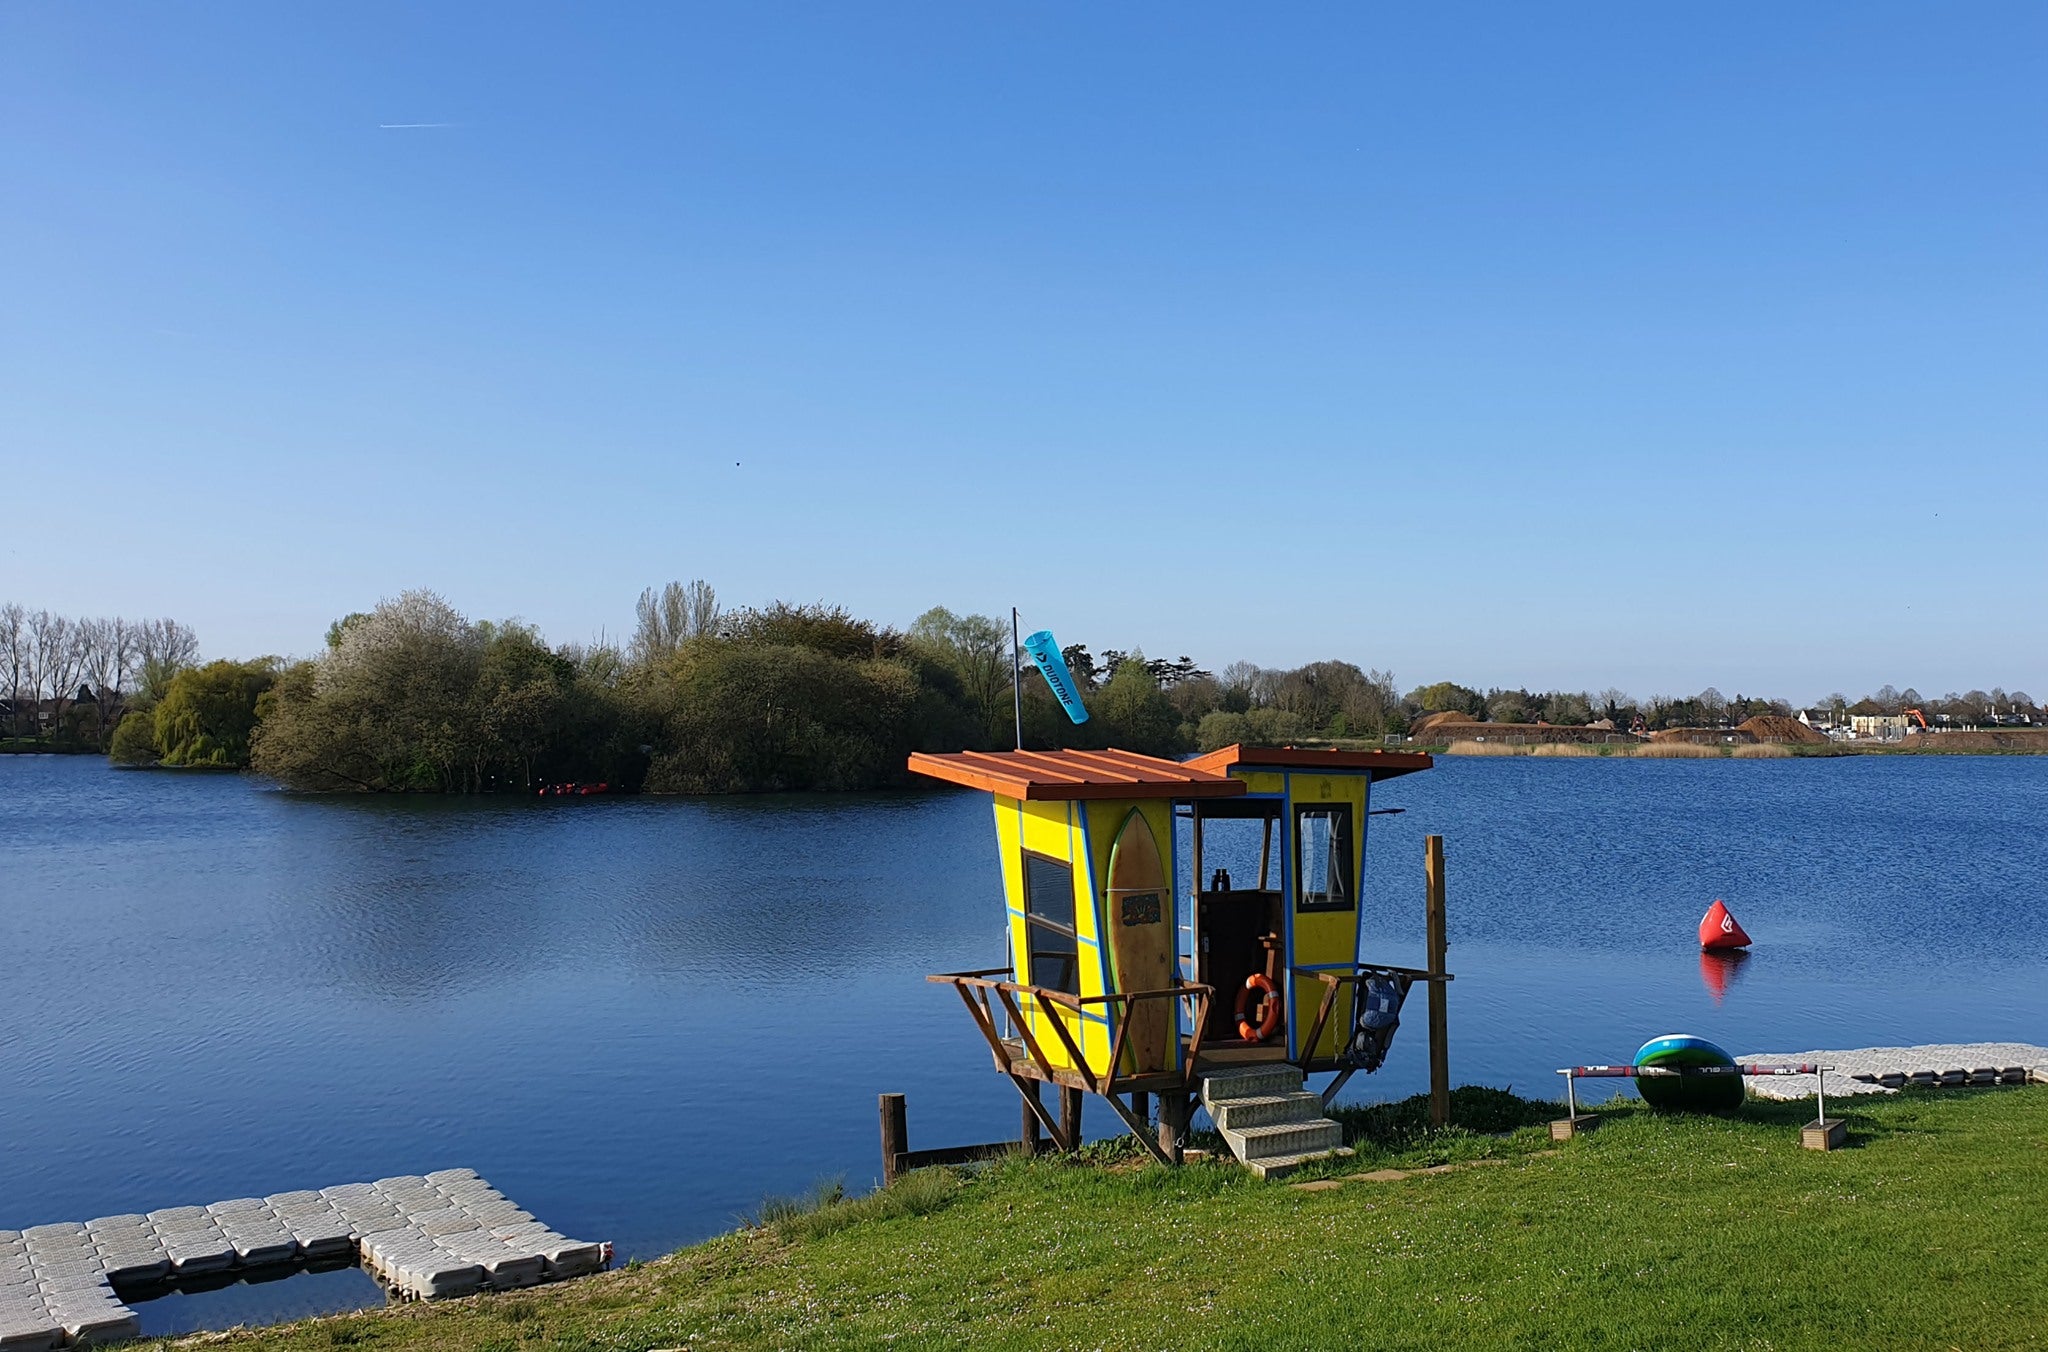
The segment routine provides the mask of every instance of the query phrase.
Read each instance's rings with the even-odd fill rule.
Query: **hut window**
[[[1320,910],[1350,910],[1355,906],[1352,872],[1351,807],[1348,803],[1322,804],[1296,808],[1296,847],[1297,909],[1301,911]]]
[[[1027,983],[1076,995],[1080,994],[1072,869],[1067,863],[1028,853],[1024,856],[1026,927],[1029,946]]]

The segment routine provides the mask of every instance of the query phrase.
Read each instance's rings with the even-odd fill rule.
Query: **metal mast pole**
[[[1017,608],[1012,607],[1013,649],[1013,699],[1015,723],[1015,749],[1022,751],[1021,692],[1021,662],[1019,634],[1019,620]]]

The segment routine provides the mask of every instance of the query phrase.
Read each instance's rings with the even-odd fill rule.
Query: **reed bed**
[[[1582,758],[1720,759],[1730,755],[1745,759],[1770,759],[1789,758],[1797,754],[1784,745],[1773,743],[1742,744],[1732,747],[1683,741],[1671,741],[1605,745],[1567,742],[1548,742],[1532,744],[1460,739],[1447,744],[1442,754],[1459,756],[1502,757],[1532,756]]]

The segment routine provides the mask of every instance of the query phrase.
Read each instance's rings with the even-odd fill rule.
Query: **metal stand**
[[[1801,1144],[1804,1149],[1828,1151],[1840,1148],[1846,1142],[1846,1122],[1839,1119],[1828,1119],[1825,1108],[1824,1077],[1827,1067],[1816,1067],[1816,1119],[1801,1128]]]

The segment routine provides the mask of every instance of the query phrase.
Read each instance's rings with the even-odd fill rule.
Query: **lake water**
[[[0,1229],[469,1165],[558,1229],[646,1257],[725,1229],[763,1197],[837,1174],[862,1187],[878,1173],[875,1094],[906,1092],[913,1148],[1014,1134],[1019,1107],[954,997],[924,975],[1002,963],[1001,903],[987,799],[971,792],[689,800],[308,800],[239,777],[118,772],[90,758],[0,758]],[[1407,810],[1372,820],[1366,904],[1374,958],[1421,965],[1423,836],[1447,837],[1453,1078],[1554,1096],[1558,1065],[1627,1059],[1652,1034],[1688,1030],[1742,1052],[1936,1041],[2043,1040],[2048,1027],[2048,758],[1907,757],[1713,762],[1453,758],[1379,787],[1373,805]],[[375,1285],[353,1270],[144,1304],[151,1333],[375,1303]],[[1692,931],[1718,895],[1757,939],[1754,955],[1710,989]],[[1420,995],[1384,1069],[1353,1081],[1347,1099],[1401,1097],[1426,1087]]]

